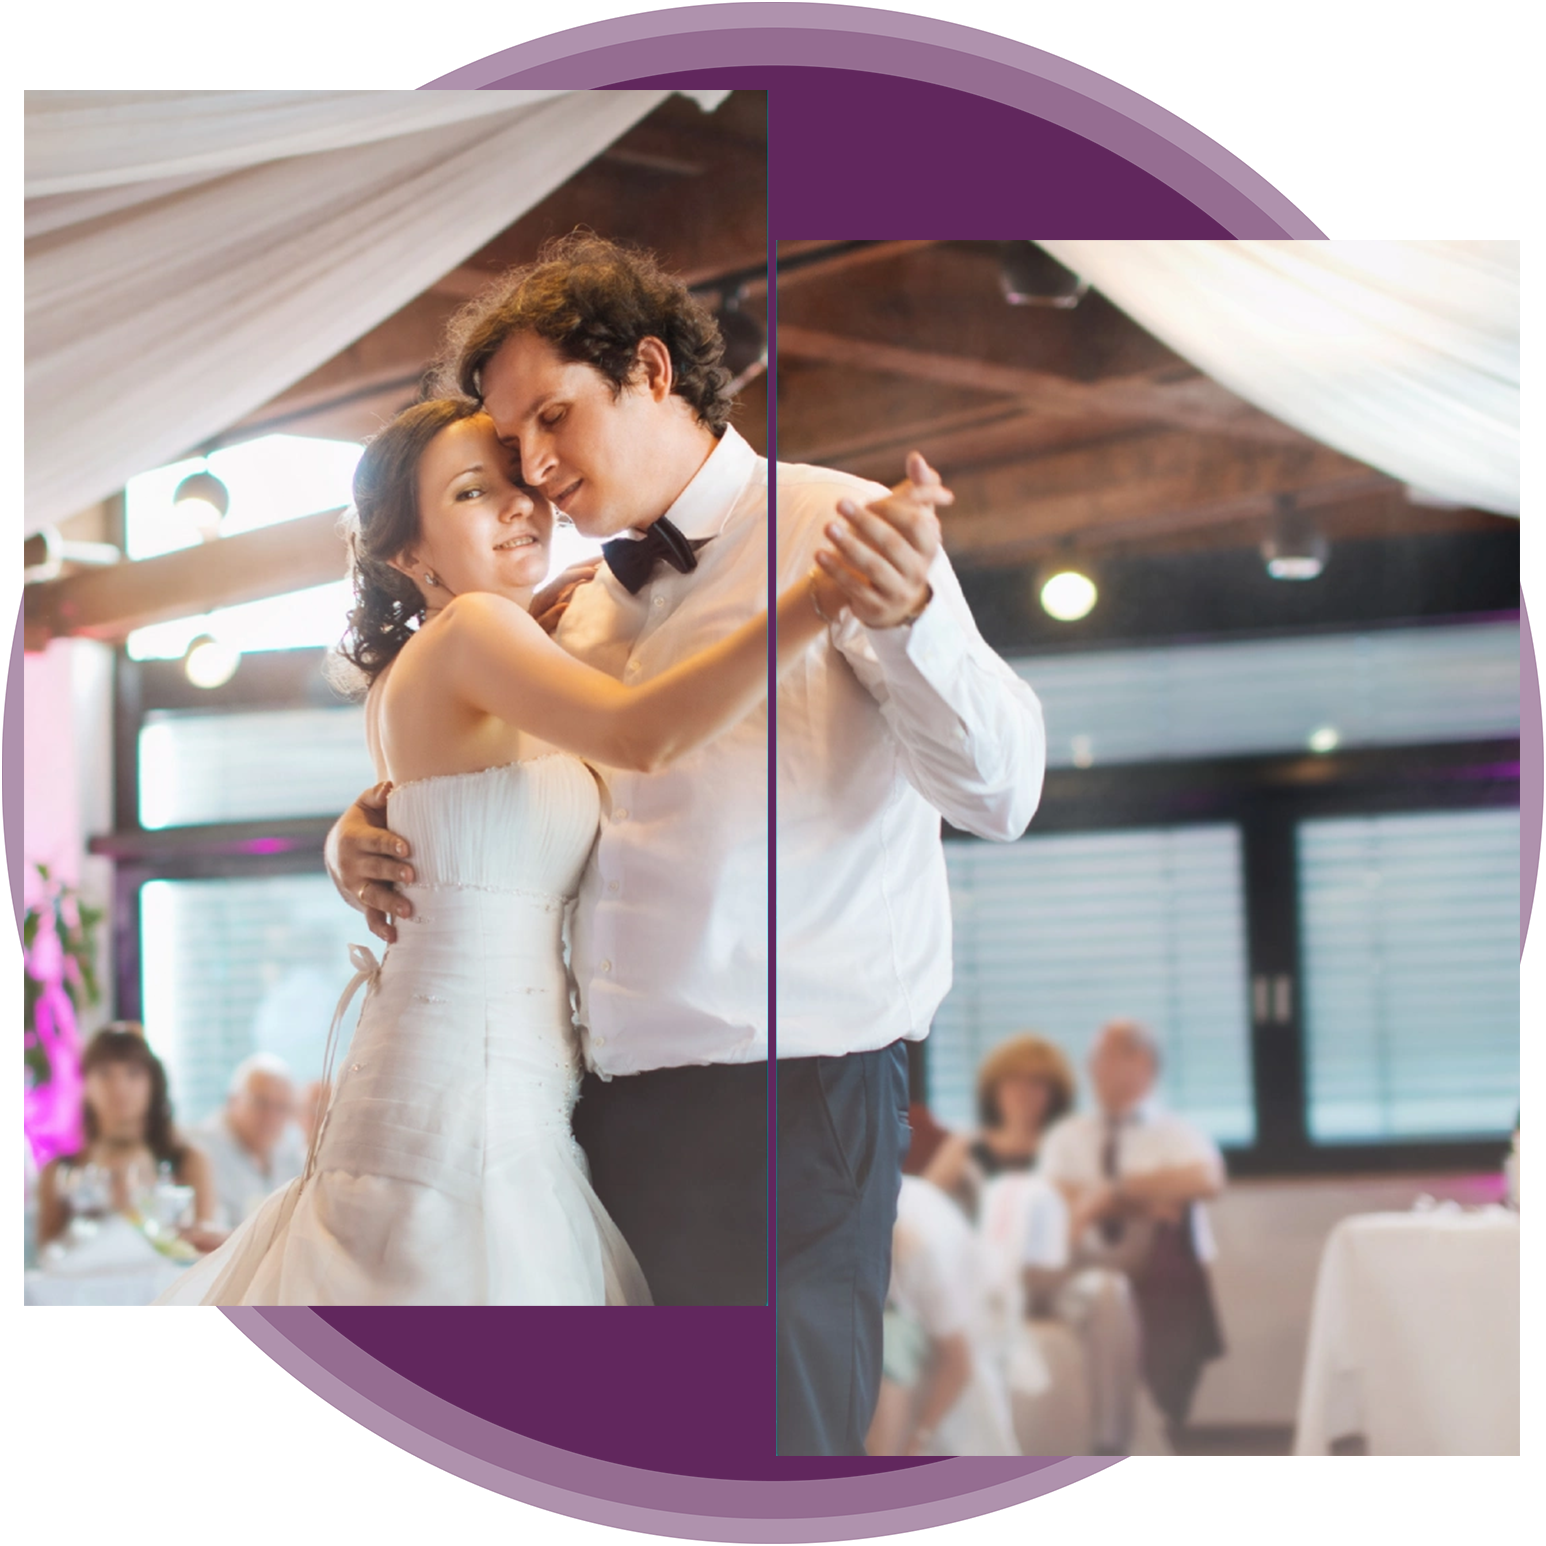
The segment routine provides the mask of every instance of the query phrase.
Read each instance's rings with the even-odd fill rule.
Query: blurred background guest
[[[180,1137],[174,1124],[164,1067],[150,1048],[138,1022],[116,1021],[94,1034],[82,1057],[84,1145],[77,1153],[54,1160],[45,1167],[39,1181],[39,1242],[43,1245],[65,1234],[74,1210],[89,1208],[93,1212],[135,1213],[140,1195],[154,1185],[164,1165],[178,1184],[193,1188],[195,1225],[182,1232],[199,1249],[210,1249],[222,1236],[205,1225],[214,1218],[217,1205],[212,1169],[203,1152]],[[72,1183],[89,1177],[89,1187],[78,1192]]]
[[[1202,1203],[1223,1191],[1223,1160],[1212,1139],[1184,1118],[1161,1109],[1152,1097],[1160,1066],[1159,1050],[1149,1032],[1136,1021],[1114,1020],[1103,1027],[1092,1048],[1089,1067],[1097,1108],[1069,1116],[1048,1134],[1040,1159],[1044,1175],[1063,1189],[1071,1210],[1072,1276],[1059,1292],[1059,1313],[1091,1326],[1096,1412],[1099,1447],[1124,1451],[1130,1438],[1138,1347],[1145,1381],[1174,1433],[1185,1423],[1202,1369],[1224,1350],[1207,1269],[1215,1251]],[[1125,1308],[1129,1283],[1137,1327]]]
[[[196,1140],[210,1162],[221,1224],[234,1228],[272,1192],[300,1173],[305,1161],[303,1138],[295,1122],[298,1111],[297,1094],[288,1064],[273,1054],[256,1053],[241,1062],[233,1073],[225,1105],[195,1129]]]
[[[932,1183],[914,1175],[903,1175],[893,1236],[892,1275],[884,1330],[881,1393],[865,1446],[870,1455],[1018,1455],[1007,1394],[994,1348],[989,1345],[983,1270],[977,1241],[959,1209]]]
[[[976,1092],[979,1131],[954,1135],[941,1144],[923,1174],[975,1216],[984,1183],[1003,1173],[1029,1171],[1034,1167],[1044,1133],[1070,1109],[1076,1083],[1068,1059],[1060,1049],[1038,1034],[1026,1033],[1003,1042],[991,1052],[978,1069]]]

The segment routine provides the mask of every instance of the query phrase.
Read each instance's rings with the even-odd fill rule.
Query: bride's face
[[[452,423],[436,435],[421,456],[418,471],[420,538],[402,563],[432,603],[469,592],[493,592],[524,601],[546,576],[555,512],[545,496],[516,482],[511,453],[500,442],[489,419],[481,414]],[[424,571],[432,571],[440,582],[438,589],[425,587]]]

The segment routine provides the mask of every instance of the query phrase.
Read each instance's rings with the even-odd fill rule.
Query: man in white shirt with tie
[[[289,1066],[273,1054],[257,1053],[244,1060],[232,1074],[225,1105],[193,1130],[193,1136],[210,1161],[224,1228],[233,1228],[253,1212],[273,1191],[301,1173],[306,1153],[296,1124],[297,1096]]]
[[[781,1152],[810,1148],[809,1165],[781,1156],[779,1215],[780,1437],[783,1453],[860,1453],[879,1382],[880,1332],[907,1108],[904,1038],[922,1038],[949,983],[949,917],[939,813],[984,836],[1018,837],[1039,798],[1045,746],[1036,698],[980,641],[945,559],[930,504],[948,498],[919,460],[914,498],[816,468],[778,469],[779,588],[797,581],[824,547],[851,600],[826,641],[779,683],[778,709],[778,1037]],[[658,1303],[766,1303],[766,1062],[768,1055],[768,738],[764,712],[669,769],[646,775],[604,770],[604,826],[577,903],[572,949],[589,1074],[574,1120],[600,1197],[637,1253]],[[555,637],[580,658],[626,681],[644,681],[768,605],[767,465],[728,424],[727,375],[684,288],[645,260],[593,237],[572,237],[475,304],[455,337],[459,384],[480,396],[524,473],[588,534],[626,543],[665,534],[660,561],[644,570],[622,551],[570,600]],[[405,862],[365,796],[333,829],[329,868],[385,938]]]
[[[1207,1270],[1216,1253],[1203,1203],[1221,1192],[1225,1176],[1223,1159],[1212,1139],[1183,1117],[1160,1106],[1154,1093],[1160,1069],[1160,1050],[1145,1025],[1121,1018],[1104,1026],[1090,1049],[1089,1068],[1097,1108],[1066,1116],[1047,1133],[1038,1159],[1038,1171],[1063,1191],[1071,1209],[1071,1272],[1058,1301],[1058,1313],[1078,1327],[1085,1339],[1099,1449],[1120,1454],[1129,1446],[1139,1374],[1145,1375],[1159,1405],[1174,1426],[1185,1421],[1203,1364],[1223,1351]]]

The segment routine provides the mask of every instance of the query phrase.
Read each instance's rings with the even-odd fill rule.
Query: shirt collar
[[[711,453],[664,515],[691,541],[713,538],[722,531],[741,493],[753,475],[758,458],[753,448],[733,427],[727,427]]]
[[[1103,1125],[1122,1128],[1142,1126],[1152,1121],[1157,1111],[1156,1098],[1151,1092],[1119,1117],[1111,1118],[1102,1107],[1099,1112],[1100,1119]]]

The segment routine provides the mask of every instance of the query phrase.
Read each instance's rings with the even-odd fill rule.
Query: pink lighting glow
[[[24,956],[25,971],[42,988],[34,1006],[35,1028],[27,1033],[27,1052],[40,1052],[50,1071],[46,1080],[30,1081],[25,1093],[24,1114],[25,1134],[39,1168],[58,1155],[76,1152],[82,1140],[81,1123],[83,1082],[80,1068],[81,1052],[78,1022],[66,981],[79,969],[63,948],[46,910],[32,945]]]

